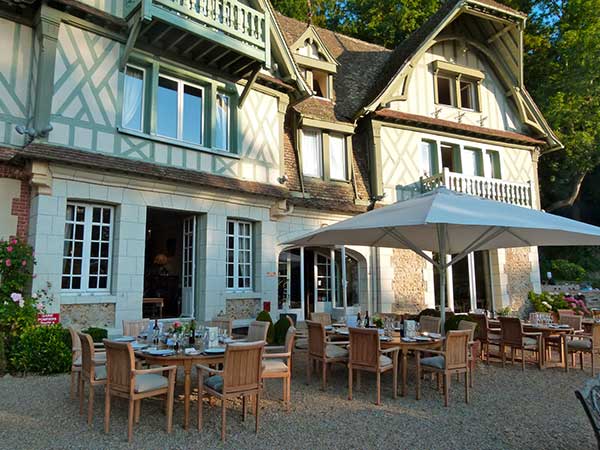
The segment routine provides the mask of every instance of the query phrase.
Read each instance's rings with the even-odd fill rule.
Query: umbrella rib
[[[384,227],[385,232],[390,235],[396,239],[423,258],[425,259],[436,267],[440,268],[440,264],[434,260],[425,253],[409,240],[402,235],[402,234],[395,230],[387,227]]]
[[[475,250],[479,247],[489,242],[497,237],[509,229],[505,227],[498,228],[495,232],[488,236],[486,236],[489,232],[493,230],[498,227],[489,226],[486,230],[461,252],[455,257],[447,264],[445,264],[445,268],[449,267],[453,265],[466,257],[470,253]]]
[[[509,229],[506,230],[506,231],[517,239],[524,243],[527,246],[532,246],[532,244],[526,240],[517,235],[513,230]]]

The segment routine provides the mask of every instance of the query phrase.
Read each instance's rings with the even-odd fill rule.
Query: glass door
[[[182,264],[182,316],[189,317],[194,317],[195,281],[195,252],[196,230],[196,216],[185,217],[183,224],[183,242],[182,251],[183,255]]]
[[[332,308],[332,259],[330,255],[325,255],[324,250],[314,252],[314,307],[314,312],[331,312]]]
[[[298,320],[304,320],[303,280],[302,269],[302,261],[304,252],[300,249],[291,249],[280,253],[278,263],[278,310],[295,314]]]

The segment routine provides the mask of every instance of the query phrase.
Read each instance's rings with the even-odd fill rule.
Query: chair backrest
[[[582,329],[582,324],[583,316],[577,315],[563,315],[559,317],[559,323],[565,325],[569,325],[573,330],[578,331]]]
[[[81,341],[76,330],[72,327],[68,327],[70,334],[72,345],[71,344],[72,358],[73,364],[77,359],[81,357],[82,353],[81,351],[82,347],[81,345]]]
[[[594,319],[599,318],[600,318],[600,309],[592,309],[591,311]]]
[[[363,328],[349,328],[349,340],[350,344],[349,351],[349,362],[354,367],[365,367],[378,368],[379,366],[380,343],[379,338],[379,334],[377,329]]]
[[[440,333],[441,319],[437,317],[422,315],[419,320],[420,326],[420,332],[436,333]]]
[[[230,336],[232,335],[232,328],[233,320],[227,319],[212,319],[214,320],[208,322],[206,325],[208,326],[221,328],[226,330],[229,337]]]
[[[332,323],[331,315],[330,313],[320,312],[312,312],[310,316],[311,321],[318,322],[324,325],[325,326],[331,325]]]
[[[458,330],[466,330],[470,331],[469,341],[474,341],[475,337],[475,331],[478,325],[476,322],[473,322],[469,320],[461,320],[458,325]]]
[[[131,393],[131,373],[135,368],[135,357],[130,343],[115,342],[104,338],[103,342],[106,350],[107,363],[106,361],[107,378],[107,382],[112,390],[127,393]]]
[[[295,327],[295,325],[294,321],[291,316],[287,315],[285,315],[285,317],[288,322],[290,326],[291,327]]]
[[[326,335],[324,327],[322,323],[311,321],[306,321],[308,329],[308,353],[319,357],[323,357],[325,353],[325,347]]]
[[[501,330],[502,338],[503,342],[510,345],[521,346],[523,341],[523,335],[522,324],[520,319],[516,317],[500,317]]]
[[[144,319],[140,320],[135,320],[131,321],[123,320],[122,325],[123,323],[123,336],[131,336],[136,337],[140,335],[144,331],[148,329],[149,323],[149,319]]]
[[[293,351],[295,338],[296,334],[296,329],[294,326],[290,326],[287,331],[286,334],[284,344],[285,351],[286,353],[290,353]]]
[[[471,331],[469,330],[457,330],[453,331],[449,331],[446,336],[445,349],[445,368],[448,370],[468,367],[467,366],[468,362],[468,344]]]
[[[575,311],[571,309],[559,309],[557,310],[559,317],[559,319],[564,316],[568,316],[575,315]]]
[[[592,340],[593,350],[595,351],[600,350],[600,323],[595,323],[593,324],[592,325]]]
[[[575,391],[576,396],[580,401],[587,415],[595,434],[599,448],[600,448],[600,379],[596,377],[588,380],[585,384],[583,388]]]
[[[475,334],[475,338],[483,341],[487,341],[488,337],[488,333],[489,325],[488,319],[486,315],[481,313],[474,313],[470,315],[473,321],[476,321],[477,327]]]
[[[262,363],[265,341],[259,341],[255,342],[246,342],[229,344],[226,348],[223,371],[223,394],[255,390],[259,388],[261,383],[262,367]]]
[[[81,344],[82,360],[81,366],[82,373],[84,377],[94,381],[95,378],[95,366],[93,362],[95,354],[94,344],[92,338],[89,334],[78,332],[78,336]]]
[[[246,340],[249,342],[262,341],[266,342],[267,338],[268,331],[270,324],[269,322],[261,321],[252,321],[249,326],[247,338]]]

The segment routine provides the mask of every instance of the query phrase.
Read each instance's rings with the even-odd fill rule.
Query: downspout
[[[299,146],[299,136],[300,130],[298,124],[298,119],[296,115],[293,115],[291,120],[292,124],[292,144],[294,151],[296,157],[298,162],[298,173],[301,187],[301,191],[303,196],[305,195],[305,188],[303,176],[302,158],[301,158]]]

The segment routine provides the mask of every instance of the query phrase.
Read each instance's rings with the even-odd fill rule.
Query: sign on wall
[[[60,314],[58,313],[53,313],[51,314],[37,314],[37,320],[40,325],[51,325],[58,324],[60,321]]]

